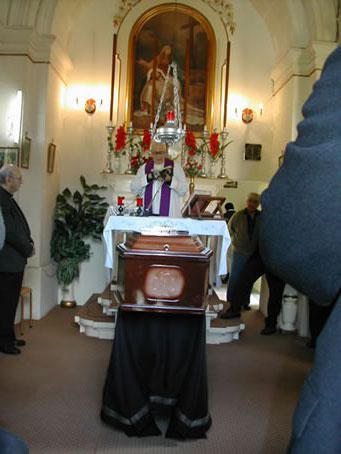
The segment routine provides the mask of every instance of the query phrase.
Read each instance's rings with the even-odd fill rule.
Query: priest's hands
[[[163,181],[170,185],[172,181],[173,172],[171,168],[166,168],[160,171],[156,170],[154,170],[147,174],[147,182],[149,183],[155,180]]]
[[[161,176],[164,181],[169,185],[171,184],[172,180],[173,172],[171,168],[166,168],[161,171]]]

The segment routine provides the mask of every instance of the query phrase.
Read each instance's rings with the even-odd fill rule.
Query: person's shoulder
[[[245,215],[246,213],[245,209],[242,209],[237,211],[233,214],[232,218],[233,217],[240,217]]]

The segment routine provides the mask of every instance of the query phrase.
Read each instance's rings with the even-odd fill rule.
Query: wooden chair
[[[20,334],[22,335],[24,331],[24,322],[25,324],[24,315],[24,310],[25,298],[29,296],[29,327],[32,328],[32,289],[25,286],[21,288],[20,297],[21,313],[20,330]]]

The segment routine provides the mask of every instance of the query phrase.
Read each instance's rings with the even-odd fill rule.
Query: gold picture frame
[[[56,150],[56,146],[54,143],[50,143],[48,146],[48,151],[47,168],[47,172],[52,174],[54,172],[55,158]]]
[[[12,164],[18,166],[19,162],[19,147],[0,147],[0,168],[7,164]]]
[[[21,168],[23,168],[28,169],[29,167],[30,160],[31,146],[31,139],[25,135],[22,142],[21,152],[20,159],[20,164]]]
[[[139,130],[148,129],[154,121],[168,69],[169,63],[173,62],[177,63],[178,77],[180,84],[179,96],[182,113],[182,121],[192,132],[203,132],[205,125],[211,130],[211,124],[215,74],[216,42],[213,28],[206,18],[196,10],[190,7],[176,3],[169,3],[152,8],[140,17],[132,29],[129,40],[128,62],[127,103],[127,124],[132,124],[133,128]],[[161,114],[160,124],[164,123],[166,110],[172,108],[174,87],[171,74],[168,83],[163,104],[164,110]]]

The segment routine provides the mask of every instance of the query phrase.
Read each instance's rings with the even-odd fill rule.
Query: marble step
[[[115,330],[116,314],[119,304],[112,289],[116,288],[113,285],[106,287],[102,293],[94,293],[85,304],[79,308],[75,316],[75,322],[80,326],[80,332],[87,336],[94,337],[101,339],[113,339]],[[226,320],[218,318],[219,312],[226,309],[226,302],[220,300],[214,289],[209,297],[209,303],[206,312],[206,340],[207,344],[215,344],[226,343],[238,340],[240,332],[245,329],[245,325],[241,319]]]

